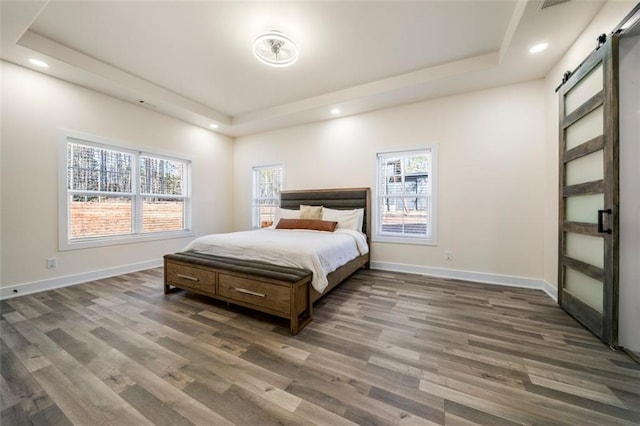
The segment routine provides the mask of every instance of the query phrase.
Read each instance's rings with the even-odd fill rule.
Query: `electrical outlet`
[[[452,261],[453,259],[453,252],[451,250],[447,250],[446,252],[445,250],[445,259],[448,261]]]
[[[57,267],[57,258],[48,258],[47,261],[46,265],[47,269],[52,269]]]

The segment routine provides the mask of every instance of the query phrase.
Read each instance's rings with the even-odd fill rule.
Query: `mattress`
[[[306,230],[260,229],[256,230],[221,234],[213,234],[200,237],[191,242],[185,249],[201,253],[247,260],[258,260],[277,265],[308,269],[313,272],[312,287],[321,294],[328,285],[327,275],[355,258],[368,253],[369,249],[365,235],[357,231],[345,229],[338,229],[334,232],[325,232]]]

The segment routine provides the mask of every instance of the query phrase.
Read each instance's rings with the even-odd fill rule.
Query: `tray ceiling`
[[[43,72],[207,128],[214,122],[220,133],[235,136],[332,118],[330,108],[339,107],[343,116],[473,90],[544,77],[601,8],[604,1],[570,1],[540,10],[541,1],[322,2],[36,2],[2,2],[2,59],[33,68],[27,60],[35,56],[51,64]],[[257,61],[250,50],[254,36],[268,30],[281,30],[297,42],[300,53],[297,63],[288,68],[271,68]],[[550,49],[533,57],[527,49],[539,41],[549,41]]]

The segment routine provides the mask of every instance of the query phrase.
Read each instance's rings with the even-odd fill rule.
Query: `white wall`
[[[545,167],[544,160],[544,103],[543,84],[542,80],[471,93],[266,133],[237,138],[234,152],[235,230],[246,229],[251,226],[251,166],[279,163],[285,164],[285,189],[298,189],[353,187],[374,187],[374,153],[376,149],[434,143],[439,144],[439,201],[438,246],[427,246],[372,243],[372,261],[533,278],[541,278],[543,273],[543,187]],[[444,250],[453,250],[453,262],[446,262]]]
[[[628,38],[623,38],[620,43],[619,69],[620,73],[620,230],[619,341],[620,345],[640,353],[640,261],[640,190],[640,124],[640,35]]]
[[[233,143],[231,139],[185,123],[153,111],[2,61],[2,153],[1,157],[2,253],[1,287],[32,283],[62,282],[87,273],[107,274],[128,265],[159,263],[164,254],[181,250],[190,239],[184,238],[90,249],[58,252],[57,207],[57,166],[58,132],[61,128],[106,138],[130,145],[192,158],[193,228],[196,234],[230,231],[232,227],[232,213],[229,202],[233,197],[232,176]],[[46,269],[45,258],[56,257],[58,261],[57,269]]]

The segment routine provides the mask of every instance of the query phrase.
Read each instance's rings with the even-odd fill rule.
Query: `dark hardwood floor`
[[[295,337],[289,336],[286,322],[182,292],[162,295],[162,269],[156,269],[2,301],[0,403],[2,425],[43,424],[113,425],[332,424],[542,424],[611,425],[640,423],[640,368],[623,354],[610,351],[539,291],[469,283],[373,270],[358,272],[314,307],[315,320]]]

